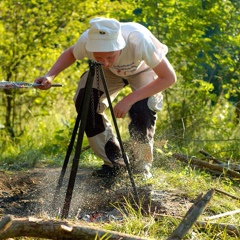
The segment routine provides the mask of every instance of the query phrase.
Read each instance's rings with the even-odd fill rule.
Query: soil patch
[[[54,217],[59,216],[64,203],[69,177],[69,173],[65,173],[64,181],[59,196],[54,204],[55,208],[52,207],[55,191],[61,170],[60,168],[36,168],[31,170],[11,173],[0,171],[0,215],[5,215],[10,214],[16,217],[36,216],[39,217]],[[91,176],[92,169],[79,169],[76,180],[69,213],[69,217],[73,217],[77,219],[82,219],[88,221],[92,221],[97,218],[90,216],[99,216],[99,213],[108,212],[113,212],[115,208],[116,204],[124,204],[127,198],[129,202],[133,201],[133,193],[131,184],[128,175],[110,182],[105,179]],[[148,213],[150,208],[152,212],[176,216],[181,216],[183,212],[187,212],[186,206],[190,207],[191,203],[181,191],[161,191],[154,189],[150,186],[136,189],[143,204],[143,207]]]

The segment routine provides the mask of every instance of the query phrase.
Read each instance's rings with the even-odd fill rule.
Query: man
[[[176,79],[175,73],[171,65],[165,56],[168,50],[167,46],[159,42],[148,29],[141,25],[136,23],[121,23],[114,19],[102,18],[93,18],[90,22],[90,28],[83,33],[75,44],[62,53],[58,59],[46,75],[35,80],[36,83],[42,83],[40,89],[46,90],[50,88],[52,80],[62,71],[76,61],[85,57],[91,60],[96,61],[102,64],[110,96],[112,101],[116,97],[120,90],[129,84],[132,90],[132,92],[119,101],[114,107],[114,114],[116,118],[124,118],[128,112],[131,121],[129,125],[129,130],[132,149],[134,157],[132,162],[130,163],[136,171],[142,173],[144,177],[148,178],[152,176],[150,169],[152,165],[153,157],[153,144],[156,120],[156,112],[162,109],[162,96],[161,92],[175,83]],[[94,175],[101,177],[108,176],[115,176],[124,163],[118,141],[112,131],[111,125],[103,111],[108,107],[108,103],[99,73],[95,74],[91,96],[87,124],[85,131],[90,145],[96,155],[100,157],[104,162],[101,168],[95,171]],[[80,79],[77,92],[74,98],[75,104],[77,110],[82,98],[88,72],[86,72]]]

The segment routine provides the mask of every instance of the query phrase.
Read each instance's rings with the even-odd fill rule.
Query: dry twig
[[[203,150],[198,151],[204,155],[204,156],[208,157],[208,159],[212,160],[216,163],[218,164],[222,164],[222,162],[218,160],[214,157],[205,151]]]
[[[237,200],[240,200],[240,198],[230,194],[226,192],[215,188],[215,191],[221,193],[230,197]]]
[[[226,212],[221,214],[213,215],[215,216],[205,217],[204,220],[206,220],[206,221],[215,219],[227,216],[232,215],[239,213],[240,213],[240,209],[237,209],[237,210]]]
[[[230,235],[233,235],[239,237],[240,235],[240,226],[237,226],[229,224],[218,223],[214,223],[203,221],[197,221],[195,224],[197,227],[207,229],[205,228],[210,227],[218,230],[225,231]]]

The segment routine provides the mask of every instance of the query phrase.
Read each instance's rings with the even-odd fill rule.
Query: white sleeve
[[[86,46],[87,38],[87,31],[85,31],[79,38],[77,42],[75,44],[73,51],[74,57],[79,60],[84,58],[88,56],[88,53],[85,47]]]
[[[153,68],[157,66],[165,56],[166,55],[168,51],[168,47],[160,42],[160,41],[151,34],[148,34],[137,31],[136,31],[132,33],[130,35],[131,40],[135,42],[137,51],[141,52],[141,57],[149,67]]]

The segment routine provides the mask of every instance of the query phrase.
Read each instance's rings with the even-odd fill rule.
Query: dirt
[[[31,216],[40,217],[55,217],[61,214],[66,196],[66,190],[68,185],[69,173],[65,174],[63,183],[56,201],[53,203],[54,196],[55,196],[57,183],[61,172],[60,168],[36,168],[28,171],[10,172],[0,171],[0,217],[10,214],[16,217],[27,217]],[[68,217],[79,219],[83,219],[87,221],[93,221],[93,218],[89,217],[101,213],[113,212],[117,205],[126,203],[126,200],[130,202],[134,203],[134,189],[128,175],[122,177],[109,182],[104,179],[93,177],[91,175],[92,169],[80,169],[77,174],[71,201]],[[148,213],[150,208],[152,212],[170,215],[179,216],[190,207],[191,202],[187,200],[183,193],[176,190],[170,191],[163,191],[154,189],[149,185],[142,187],[136,187],[139,199],[142,201],[143,209]]]

